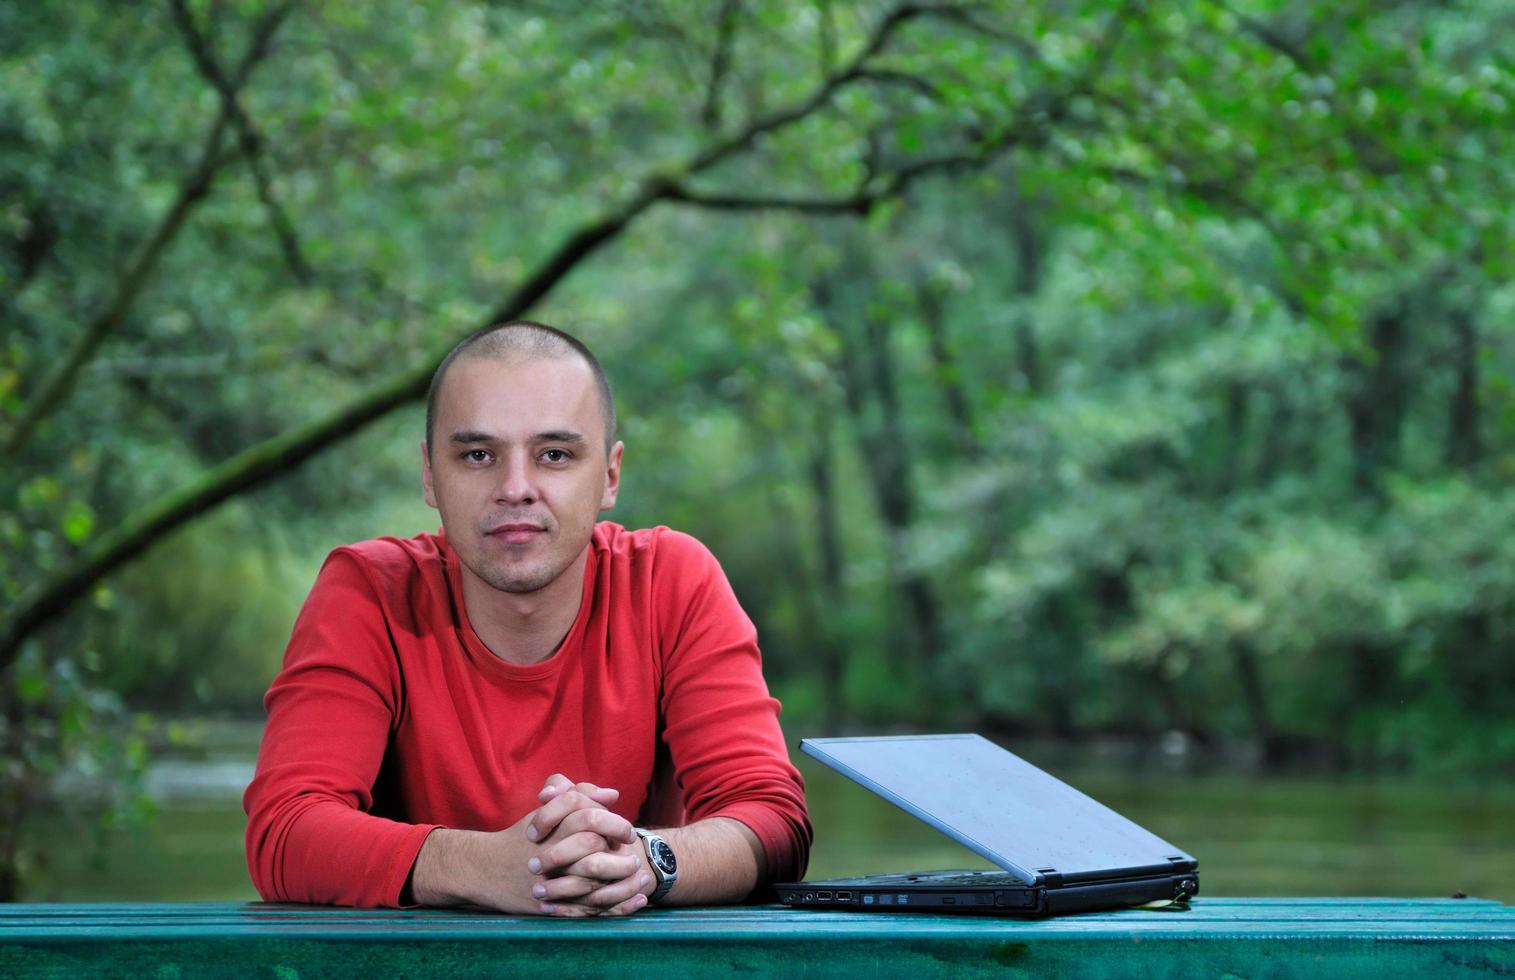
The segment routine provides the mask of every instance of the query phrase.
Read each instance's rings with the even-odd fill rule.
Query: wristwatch
[[[649,904],[658,902],[671,890],[678,877],[677,862],[671,847],[665,839],[653,832],[642,828],[634,828],[644,843],[648,860],[656,879],[656,887],[649,899]]]

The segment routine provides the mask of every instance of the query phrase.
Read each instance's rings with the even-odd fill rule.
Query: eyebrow
[[[557,430],[540,433],[535,437],[535,442],[556,442],[581,445],[587,442],[584,436],[576,432],[565,430]]]
[[[582,434],[567,430],[554,430],[536,434],[533,438],[532,442],[557,442],[578,445],[586,444],[587,440]],[[480,443],[490,443],[502,441],[497,437],[481,431],[465,430],[453,433],[450,437],[450,442],[457,445]]]

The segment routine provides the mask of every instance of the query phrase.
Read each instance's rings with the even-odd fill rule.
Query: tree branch
[[[870,60],[881,52],[895,33],[909,21],[933,12],[935,8],[906,3],[895,8],[880,21],[857,54],[841,69],[826,77],[809,97],[763,116],[726,140],[717,143],[693,158],[685,169],[685,174],[695,174],[706,170],[735,153],[747,148],[760,137],[806,117],[827,105],[839,90],[858,79]]]
[[[209,191],[217,173],[228,162],[219,145],[230,118],[224,102],[205,139],[196,164],[181,183],[175,199],[148,240],[132,260],[105,305],[88,324],[61,361],[40,384],[7,437],[0,455],[15,459],[39,423],[56,408],[72,386],[82,368],[108,334],[120,325],[169,244],[183,227],[188,216]],[[272,37],[292,5],[290,0],[266,15],[259,24],[249,48],[236,73],[239,85],[244,83],[257,63],[266,56]]]
[[[14,660],[26,638],[73,603],[92,584],[148,548],[162,536],[221,503],[293,469],[317,453],[353,435],[391,410],[424,397],[433,373],[448,350],[438,349],[416,364],[363,393],[325,418],[316,419],[256,444],[204,473],[198,480],[131,514],[88,543],[71,564],[33,586],[18,599],[0,630],[0,671]],[[860,52],[842,70],[826,78],[808,98],[761,118],[737,133],[695,154],[677,178],[655,172],[644,179],[638,193],[627,203],[578,228],[482,322],[486,325],[521,316],[598,248],[621,234],[640,214],[659,201],[678,201],[687,192],[679,182],[750,146],[761,135],[794,122],[825,106],[837,89],[851,81],[902,24],[934,9],[906,4],[884,17]],[[984,159],[1018,140],[1016,126],[969,154],[921,160],[892,174],[875,196],[901,192],[916,179]],[[1026,105],[1048,123],[1058,115],[1036,99]]]
[[[971,11],[972,5],[945,4],[931,9],[935,16],[996,40],[1006,42],[1024,57],[1034,62],[1042,62],[1040,49],[1030,40],[1010,30],[986,23],[973,15]]]
[[[252,174],[258,196],[269,218],[287,265],[295,279],[302,285],[309,285],[315,276],[305,257],[293,224],[275,196],[262,151],[263,139],[241,104],[238,92],[239,86],[228,78],[216,58],[206,37],[198,28],[184,0],[171,0],[171,7],[176,21],[198,70],[220,95],[223,111],[237,130],[240,148]]]
[[[741,0],[723,0],[717,22],[717,42],[711,59],[710,76],[701,118],[706,128],[716,132],[721,126],[721,104],[724,85],[730,70],[732,49],[734,45],[736,29],[741,10]]]
[[[934,100],[940,100],[941,93],[938,87],[926,79],[900,70],[884,68],[867,68],[859,71],[856,75],[857,79],[888,85],[897,85],[911,89]]]
[[[1106,166],[1095,169],[1098,174],[1111,181],[1179,197],[1186,197],[1201,203],[1227,209],[1240,216],[1253,220],[1279,244],[1300,237],[1280,227],[1275,219],[1257,204],[1235,190],[1235,181],[1223,179],[1198,180],[1187,178],[1180,180],[1166,179],[1128,167]],[[1290,312],[1299,317],[1306,316],[1307,303],[1297,292],[1278,285],[1273,288]]]
[[[876,203],[873,196],[860,193],[838,198],[810,198],[781,195],[745,195],[703,192],[675,184],[665,198],[671,202],[691,205],[704,209],[720,211],[755,211],[774,210],[791,211],[820,216],[866,216]]]
[[[836,36],[835,13],[830,0],[815,0],[818,24],[818,63],[822,77],[828,76],[834,71],[836,62]]]

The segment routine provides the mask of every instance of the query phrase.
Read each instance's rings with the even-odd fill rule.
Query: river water
[[[1515,785],[1460,780],[1374,776],[1264,776],[1223,768],[1197,772],[1161,759],[1117,760],[1046,746],[1012,746],[1033,761],[1200,859],[1203,895],[1446,896],[1458,893],[1515,903]],[[253,769],[246,745],[203,759],[161,759],[147,773],[147,788],[156,801],[157,817],[138,827],[106,831],[81,811],[77,820],[39,827],[44,863],[33,868],[23,897],[41,901],[255,900],[243,863],[240,794]],[[826,877],[889,871],[989,867],[982,859],[806,757],[799,757],[816,832],[809,876]]]

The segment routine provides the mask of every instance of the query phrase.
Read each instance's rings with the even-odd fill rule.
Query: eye
[[[566,462],[571,459],[571,455],[567,450],[556,448],[546,450],[541,454],[541,458],[549,463],[561,463]]]
[[[461,454],[461,458],[466,462],[479,464],[488,462],[492,457],[488,450],[480,449],[472,449],[466,451]]]

